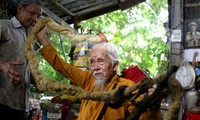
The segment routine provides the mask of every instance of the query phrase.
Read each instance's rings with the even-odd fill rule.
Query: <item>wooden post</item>
[[[173,30],[181,30],[181,42],[173,42],[172,37],[169,38],[169,44],[170,48],[169,55],[169,66],[170,66],[174,65],[179,66],[183,59],[183,37],[182,39],[183,33],[183,29],[182,25],[183,17],[183,0],[169,0],[171,5],[169,5],[169,18],[171,34]]]

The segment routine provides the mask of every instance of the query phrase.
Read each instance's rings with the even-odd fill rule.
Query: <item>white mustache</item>
[[[94,70],[93,75],[99,74],[103,74],[103,71],[101,70],[97,71],[95,71]]]

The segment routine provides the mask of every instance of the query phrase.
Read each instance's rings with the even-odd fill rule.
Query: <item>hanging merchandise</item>
[[[72,65],[78,67],[82,69],[88,69],[89,65],[88,60],[88,56],[89,50],[91,47],[93,45],[87,42],[79,42],[81,43],[76,43],[76,46],[74,50],[73,55]]]
[[[187,90],[188,89],[192,89],[190,88],[194,87],[195,77],[195,72],[193,68],[187,60],[184,60],[180,66],[176,73],[176,77],[175,75],[176,78],[180,83],[183,89]]]

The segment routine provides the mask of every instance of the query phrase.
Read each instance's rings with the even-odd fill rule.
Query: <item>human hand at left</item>
[[[0,62],[0,73],[2,73],[6,76],[7,76],[8,79],[12,81],[12,83],[17,84],[21,83],[22,79],[22,78],[21,74],[17,71],[16,72],[15,66],[19,65],[23,65],[24,63],[21,61],[13,61],[11,62]]]

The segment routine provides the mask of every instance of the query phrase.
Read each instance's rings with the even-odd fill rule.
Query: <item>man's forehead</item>
[[[109,53],[105,52],[100,51],[102,52],[97,51],[96,52],[92,52],[89,56],[89,60],[92,59],[92,60],[97,59],[107,59],[108,58],[108,54]]]
[[[90,52],[89,56],[91,57],[92,56],[97,57],[104,56],[108,55],[108,52],[101,46],[99,47],[93,48]]]
[[[32,3],[25,8],[40,15],[42,15],[43,9],[41,5],[34,3]]]
[[[94,59],[105,58],[106,57],[105,54],[90,54],[89,59]]]

